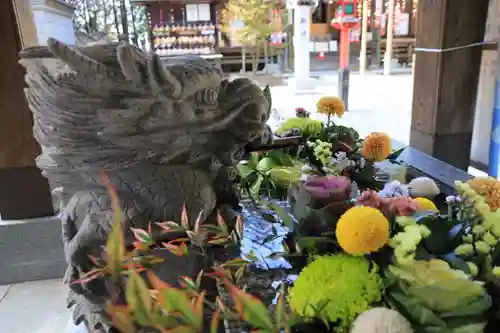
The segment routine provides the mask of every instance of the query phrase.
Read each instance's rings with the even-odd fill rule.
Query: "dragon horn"
[[[47,42],[48,48],[52,54],[60,59],[72,69],[78,72],[85,72],[89,74],[94,75],[101,73],[111,73],[107,66],[83,54],[76,49],[65,44],[53,38],[49,38]]]

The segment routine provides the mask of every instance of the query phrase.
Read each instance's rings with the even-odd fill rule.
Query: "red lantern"
[[[339,30],[348,29],[352,29],[356,27],[360,24],[360,19],[356,16],[357,0],[340,0],[336,6],[336,12],[335,16],[331,22],[331,26]]]
[[[331,23],[332,27],[340,30],[340,68],[345,69],[349,67],[349,42],[350,44],[349,31],[352,29],[360,25],[360,19],[356,16],[357,0],[339,0],[336,5],[336,14]]]

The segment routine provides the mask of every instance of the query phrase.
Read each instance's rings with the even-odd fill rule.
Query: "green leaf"
[[[327,237],[319,237],[312,236],[308,237],[298,237],[297,239],[297,243],[301,249],[307,249],[316,248],[319,244],[323,244],[327,243],[328,244],[332,244],[336,245],[335,241]]]
[[[145,282],[133,269],[128,271],[128,277],[126,293],[126,297],[127,303],[133,311],[136,321],[141,325],[146,325],[150,324],[151,313],[152,309],[152,300],[150,296],[149,290]]]
[[[442,259],[449,263],[451,268],[455,269],[462,270],[464,273],[469,274],[471,273],[470,269],[465,260],[462,259],[455,254],[453,253],[442,257]]]
[[[109,272],[111,276],[116,281],[119,277],[121,270],[122,263],[124,262],[125,256],[124,237],[122,231],[121,224],[119,220],[118,220],[113,223],[112,230],[109,236],[107,243],[107,264]]]
[[[123,333],[138,333],[135,327],[133,318],[130,311],[129,307],[125,306],[110,304],[108,308],[114,327]]]
[[[254,169],[256,168],[260,158],[258,153],[254,152],[250,155],[249,161],[248,159],[247,164],[250,168]]]
[[[269,175],[272,180],[278,185],[282,187],[287,187],[291,184],[300,181],[301,174],[299,170],[295,168],[291,167],[276,167],[268,171]]]
[[[286,324],[285,303],[285,293],[284,286],[282,286],[279,295],[279,297],[276,304],[275,314],[276,320],[275,318],[276,324],[278,329],[280,329]]]
[[[246,179],[250,177],[255,171],[255,169],[251,167],[249,163],[246,162],[248,161],[242,161],[237,165],[237,169],[240,175],[243,179]]]
[[[480,315],[484,314],[492,305],[492,300],[491,295],[485,294],[470,302],[466,304],[462,304],[462,306],[457,308],[453,311],[449,312],[445,312],[441,314],[441,318],[454,317],[473,316]]]
[[[169,313],[173,313],[178,312],[183,320],[191,327],[196,328],[201,328],[203,323],[203,318],[199,316],[194,305],[190,301],[186,293],[180,290],[170,287],[160,290],[160,303],[162,306],[163,310]]]
[[[267,308],[260,300],[238,288],[234,285],[228,282],[226,282],[230,294],[234,302],[237,311],[240,315],[242,319],[249,323],[256,329],[273,331],[275,327],[269,313]]]
[[[449,223],[447,219],[438,215],[423,218],[418,220],[418,223],[427,226],[431,232],[431,233],[423,242],[428,252],[437,255],[446,255],[451,252],[453,252],[456,247],[461,244],[461,237],[453,237],[452,230],[455,226],[455,223]]]
[[[478,318],[470,317],[461,317],[451,320],[448,325],[451,329],[451,333],[483,333],[488,321],[483,320],[478,320]]]
[[[262,184],[264,180],[264,177],[261,175],[259,175],[257,179],[250,189],[250,193],[254,199],[256,199],[260,198],[260,192]]]
[[[409,314],[414,321],[421,325],[429,326],[433,326],[446,327],[446,323],[441,319],[432,311],[427,308],[421,304],[418,300],[398,292],[391,292],[390,295],[392,298],[404,308],[405,312]]]
[[[274,203],[270,203],[270,206],[276,213],[284,226],[288,228],[292,231],[296,228],[296,224],[293,218],[290,214],[286,212],[284,208]]]
[[[256,168],[256,170],[257,170],[262,173],[266,173],[267,172],[273,168],[279,166],[279,165],[273,158],[269,157],[263,157],[259,162]]]
[[[389,160],[393,161],[397,160],[402,153],[405,149],[407,147],[403,147],[403,148],[394,151],[386,158]]]
[[[268,157],[272,158],[275,162],[281,166],[285,166],[292,167],[301,163],[295,160],[288,154],[281,150],[273,150],[275,151],[270,151],[266,153],[266,157]]]

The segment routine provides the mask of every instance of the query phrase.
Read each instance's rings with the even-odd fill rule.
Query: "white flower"
[[[335,155],[337,159],[346,159],[347,157],[347,156],[346,152],[340,151],[335,154]]]
[[[454,204],[457,201],[457,197],[452,195],[446,197],[446,201],[448,205]]]
[[[329,174],[333,174],[334,172],[334,170],[328,167],[324,167],[322,168],[325,173]]]
[[[407,187],[399,182],[395,180],[386,184],[382,190],[378,192],[379,196],[383,198],[400,197],[405,196],[409,196],[409,191]]]
[[[311,175],[303,173],[302,175],[301,173],[300,181],[303,182],[307,182],[311,176]]]
[[[361,157],[359,160],[359,166],[362,170],[365,167],[366,163],[366,161],[364,157]]]
[[[328,164],[337,169],[341,169],[339,170],[342,171],[346,169],[355,165],[355,162],[349,159],[348,158],[346,153],[341,151],[335,154],[335,157],[332,157],[328,162]]]
[[[427,197],[431,198],[437,196],[440,192],[439,188],[435,182],[431,179],[427,177],[417,177],[408,183],[408,187],[410,191],[412,197]]]
[[[306,164],[307,165],[302,166],[301,171],[303,173],[309,173],[314,171],[314,170],[310,165]]]

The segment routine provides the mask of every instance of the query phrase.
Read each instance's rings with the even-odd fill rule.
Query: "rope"
[[[454,51],[475,47],[490,44],[497,44],[500,42],[496,40],[492,41],[485,41],[473,43],[466,45],[447,48],[442,49],[432,48],[425,48],[417,47],[413,50],[416,52],[437,53],[441,53]]]

